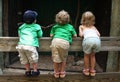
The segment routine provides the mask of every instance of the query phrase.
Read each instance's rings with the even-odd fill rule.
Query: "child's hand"
[[[50,37],[53,37],[53,34],[50,34]]]
[[[77,34],[76,34],[72,36],[75,38],[77,38]]]

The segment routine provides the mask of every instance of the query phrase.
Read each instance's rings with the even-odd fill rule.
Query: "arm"
[[[38,26],[37,35],[39,39],[40,36],[40,39],[43,35],[43,32],[41,28],[41,26]]]
[[[83,28],[80,24],[79,29],[79,35],[82,39],[83,35]]]
[[[53,27],[52,26],[50,33],[50,34],[51,39],[54,35]]]
[[[72,35],[73,38],[77,38],[77,34],[75,29],[72,27],[71,31]]]
[[[76,34],[72,36],[74,37],[72,38],[77,38],[77,34]]]
[[[20,37],[20,30],[18,30],[18,37]]]
[[[50,34],[50,37],[53,37],[53,34]]]
[[[42,37],[43,35],[43,34],[42,30],[40,30],[37,32],[38,36],[38,37]]]
[[[98,36],[100,37],[100,32],[96,29],[98,28],[94,27]]]

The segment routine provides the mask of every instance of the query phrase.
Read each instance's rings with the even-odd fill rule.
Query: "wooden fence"
[[[120,51],[120,37],[101,37],[102,42],[101,45],[102,43],[101,47],[101,51]],[[16,46],[18,41],[18,37],[0,37],[0,52],[13,52],[17,51],[15,47]],[[40,40],[40,44],[39,51],[43,51],[46,52],[51,51],[49,45],[50,47],[51,39],[50,37],[44,37],[40,39],[38,40]],[[82,39],[78,37],[79,38],[75,38],[74,37],[73,42],[71,46],[69,51],[82,51],[82,46],[81,45]]]
[[[23,75],[0,75],[0,82],[108,82],[106,81],[111,82],[120,82],[120,72],[105,72],[101,73],[97,73],[95,77],[93,78],[94,77],[90,78],[92,77],[87,77],[80,73],[78,74],[69,74],[63,79],[55,79],[52,74],[47,74],[41,75],[37,77],[26,77]],[[102,44],[101,47],[101,51],[120,51],[120,37],[101,37]],[[17,51],[15,47],[16,46],[18,41],[18,37],[0,37],[0,52],[15,52]],[[40,44],[39,51],[44,52],[49,52],[51,51],[49,45],[50,47],[51,40],[52,39],[48,37],[44,37],[40,39],[38,40],[40,40]],[[82,50],[81,44],[82,42],[82,39],[78,37],[79,38],[75,38],[74,37],[73,42],[69,50],[70,51],[75,51],[73,52],[80,51]]]

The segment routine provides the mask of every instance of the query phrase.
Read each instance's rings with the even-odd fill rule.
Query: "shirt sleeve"
[[[50,34],[54,34],[53,28],[52,26],[50,33]]]
[[[21,29],[21,25],[18,29],[18,36],[22,35],[21,34],[21,30],[20,27]]]
[[[42,37],[43,36],[43,32],[41,28],[41,26],[39,26],[39,28],[37,32],[38,37]]]
[[[72,26],[71,34],[72,32],[72,36],[73,35],[77,34],[74,28]]]
[[[20,30],[18,30],[18,36],[20,36]]]

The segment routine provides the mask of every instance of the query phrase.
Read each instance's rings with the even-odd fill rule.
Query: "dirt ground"
[[[48,74],[51,73],[49,74],[53,73],[53,63],[50,55],[41,55],[39,59],[38,66],[41,72],[41,74]],[[83,64],[84,64],[83,58],[78,58],[80,59],[75,62],[74,60],[74,56],[73,55],[69,55],[71,56],[68,56],[66,68],[67,73],[81,73],[83,68]],[[18,61],[10,65],[3,70],[3,74],[23,74],[25,70],[23,65],[20,64],[20,61]],[[96,68],[97,72],[103,72],[102,68],[97,64],[96,63]]]

